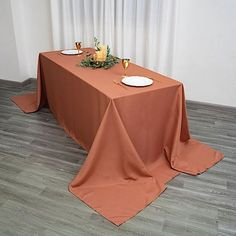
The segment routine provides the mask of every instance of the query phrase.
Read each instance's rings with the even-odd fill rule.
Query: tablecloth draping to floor
[[[56,52],[47,52],[39,54],[37,86],[37,93],[14,96],[12,100],[26,113],[37,111],[47,103],[55,117],[68,134],[88,151],[88,155],[78,174],[70,184],[69,189],[72,193],[106,218],[118,226],[139,212],[160,195],[166,188],[166,183],[181,172],[196,175],[203,172],[223,158],[223,154],[200,142],[190,137],[186,112],[184,90],[182,83],[136,65],[132,63],[128,69],[128,75],[139,75],[146,76],[156,79],[152,86],[139,88],[131,87],[124,88],[114,83],[121,78],[123,71],[120,63],[108,70],[83,68],[77,65],[84,56],[64,56]]]

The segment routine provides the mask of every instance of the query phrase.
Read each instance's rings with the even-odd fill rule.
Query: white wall
[[[9,0],[1,0],[0,7],[0,79],[11,80],[17,80],[19,73],[18,58],[17,60],[16,44],[15,40],[11,9],[10,2]]]
[[[183,82],[185,86],[186,99],[212,103],[232,106],[236,106],[236,0],[178,0],[177,18],[176,27],[176,35],[173,68],[173,77]]]

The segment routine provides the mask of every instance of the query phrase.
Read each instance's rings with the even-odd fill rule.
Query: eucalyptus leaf
[[[119,58],[114,56],[110,54],[110,48],[111,47],[107,46],[107,56],[105,61],[95,61],[93,57],[94,56],[87,56],[80,62],[80,66],[83,67],[90,67],[95,69],[97,68],[101,68],[108,69],[115,65],[115,64],[119,63]],[[96,51],[99,51],[100,49],[100,43],[96,37],[94,37],[94,44]]]

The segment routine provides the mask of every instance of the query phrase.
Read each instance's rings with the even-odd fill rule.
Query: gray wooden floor
[[[222,151],[225,155],[224,160],[219,163],[205,173],[197,177],[182,174],[170,182],[166,191],[155,201],[135,217],[119,227],[117,227],[96,213],[75,197],[67,190],[68,184],[80,168],[86,156],[86,152],[82,150],[78,144],[68,137],[53,117],[49,110],[45,108],[35,114],[23,114],[8,98],[19,93],[31,90],[35,87],[33,83],[23,86],[16,83],[5,82],[0,80],[0,236],[8,235],[37,236],[61,236],[100,235],[104,236],[121,235],[150,235],[167,236],[176,235],[183,236],[188,235],[211,236],[222,235],[236,235],[236,109],[217,106],[205,105],[191,102],[187,104],[191,133],[195,137]]]

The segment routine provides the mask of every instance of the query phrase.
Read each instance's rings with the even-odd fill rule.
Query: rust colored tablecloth
[[[166,183],[181,172],[196,175],[203,172],[223,158],[221,153],[198,141],[190,138],[186,113],[184,92],[183,85],[179,82],[133,64],[128,69],[128,75],[138,75],[151,77],[161,82],[154,81],[152,86],[139,88],[131,87],[124,88],[115,84],[112,80],[119,80],[123,72],[122,66],[118,64],[109,70],[84,68],[77,66],[84,55],[78,56],[64,56],[56,52],[47,52],[39,54],[38,71],[38,88],[36,93],[16,96],[11,99],[25,112],[35,112],[47,103],[55,117],[68,134],[89,152],[85,162],[81,168],[78,174],[70,184],[69,189],[72,193],[113,223],[119,225],[138,213],[160,195],[166,188]]]

